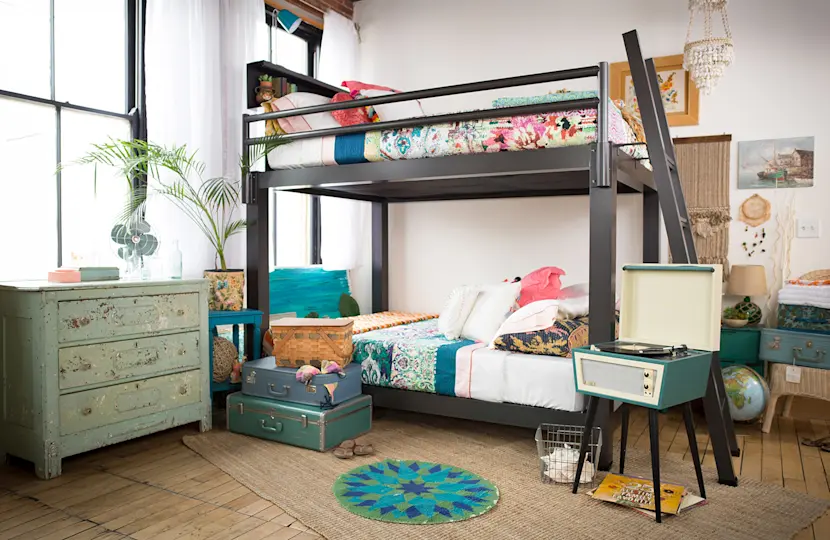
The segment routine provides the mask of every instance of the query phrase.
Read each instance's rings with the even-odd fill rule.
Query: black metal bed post
[[[388,276],[389,272],[388,249],[388,202],[372,202],[372,209],[372,313],[388,311]]]
[[[644,186],[643,193],[643,207],[642,211],[643,229],[642,261],[645,263],[660,263],[660,216],[659,199],[657,191],[647,186]]]
[[[617,182],[617,164],[609,138],[609,65],[602,61],[598,72],[599,100],[597,107],[597,136],[590,168],[589,283],[589,310],[591,317],[589,328],[589,343],[611,342],[615,337],[616,240]],[[595,425],[600,426],[605,439],[597,466],[603,470],[609,470],[613,459],[613,445],[611,439],[613,432],[613,410],[611,401],[602,398],[597,405]],[[592,396],[589,400],[598,400]]]
[[[258,189],[256,173],[249,171],[243,172],[241,182],[241,193],[242,201],[246,206],[246,292],[247,308],[263,311],[262,321],[260,326],[262,333],[269,328],[270,309],[269,276],[269,233],[275,234],[276,230],[269,230],[269,204],[267,188]],[[247,141],[249,135],[250,127],[245,114],[242,125],[242,135],[243,139],[242,156],[248,155],[251,149]],[[262,335],[255,337],[254,351],[261,341]]]

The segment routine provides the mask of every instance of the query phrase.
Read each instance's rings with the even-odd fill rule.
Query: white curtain
[[[352,270],[360,266],[369,211],[369,204],[345,199],[321,197],[321,255],[323,267],[328,270]],[[322,81],[339,87],[343,81],[357,78],[358,51],[359,44],[358,33],[352,21],[332,10],[324,15],[324,27],[318,67],[318,78]]]
[[[246,108],[246,92],[245,71],[247,62],[264,59],[267,54],[267,37],[264,33],[262,0],[147,0],[145,61],[148,139],[155,144],[186,146],[190,152],[198,151],[197,158],[205,164],[204,179],[221,176],[239,178],[239,160],[241,149],[242,114]],[[185,216],[167,201],[154,199],[148,202],[147,220],[157,231],[163,245],[178,239],[182,253],[184,277],[200,277],[204,269],[214,268],[215,254],[207,239]],[[244,260],[244,235],[236,235],[226,250],[228,267],[241,268]]]

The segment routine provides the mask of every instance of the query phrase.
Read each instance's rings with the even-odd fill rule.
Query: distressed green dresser
[[[39,478],[49,479],[60,475],[62,458],[197,420],[203,432],[211,428],[207,281],[189,280],[96,282],[65,284],[42,282],[0,283],[0,459],[6,454],[32,461]]]

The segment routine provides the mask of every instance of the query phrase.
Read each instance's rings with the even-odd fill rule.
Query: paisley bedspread
[[[454,396],[456,380],[456,355],[458,350],[475,342],[466,340],[449,340],[438,331],[437,318],[424,321],[381,329],[353,336],[354,349],[353,362],[362,363],[362,379],[364,384],[418,391]]]

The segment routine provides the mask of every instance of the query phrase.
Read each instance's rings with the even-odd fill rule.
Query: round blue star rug
[[[333,486],[334,493],[340,504],[349,511],[363,517],[381,521],[410,524],[434,524],[461,521],[484,514],[495,506],[500,495],[495,485],[480,476],[463,469],[447,465],[418,461],[387,460],[358,467],[340,476]]]

